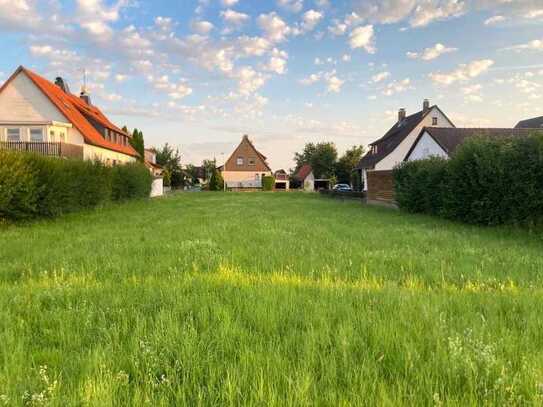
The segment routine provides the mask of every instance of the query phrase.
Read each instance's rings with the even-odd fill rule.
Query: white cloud
[[[281,51],[277,49],[274,49],[267,65],[265,65],[265,69],[278,74],[281,75],[286,73],[288,55],[285,51]]]
[[[128,75],[122,74],[116,74],[115,76],[115,80],[120,83],[122,83],[129,79]]]
[[[460,16],[466,12],[466,2],[462,0],[447,0],[439,2],[431,1],[426,1],[419,4],[415,7],[413,14],[410,20],[410,25],[413,27],[420,27],[425,26],[434,21],[448,19],[448,18]]]
[[[309,76],[299,81],[301,84],[306,86],[314,84],[321,81],[325,82],[328,93],[339,93],[345,83],[345,81],[339,78],[337,74],[336,70],[333,70],[329,72],[320,72]]]
[[[172,18],[159,16],[155,18],[155,25],[159,28],[164,31],[171,31],[173,27],[173,23]]]
[[[282,8],[292,12],[297,13],[301,11],[303,7],[303,0],[277,0],[277,2],[278,6]]]
[[[221,4],[225,7],[231,7],[237,4],[239,0],[221,0]]]
[[[542,51],[543,51],[543,40],[537,40],[537,39],[527,43],[514,46],[512,46],[505,49],[509,50],[521,51],[525,50]]]
[[[346,81],[339,79],[335,74],[325,79],[327,82],[327,89],[329,92],[338,93],[340,92],[342,87],[345,82]]]
[[[195,32],[202,35],[205,35],[209,33],[213,30],[214,26],[213,24],[207,21],[193,21],[191,24],[191,29]]]
[[[483,101],[483,97],[480,93],[482,89],[482,85],[478,84],[477,84],[461,88],[461,91],[464,95],[465,100],[469,102],[472,102],[479,103]]]
[[[412,88],[411,84],[411,80],[408,78],[406,78],[400,81],[393,81],[386,85],[382,92],[384,96],[391,96],[397,93],[400,93]]]
[[[447,47],[441,43],[437,43],[432,47],[424,49],[421,53],[413,52],[407,52],[408,58],[413,59],[420,59],[428,61],[435,59],[444,54],[453,52],[457,51],[457,48]]]
[[[535,9],[533,10],[529,10],[524,16],[525,18],[532,19],[536,19],[542,17],[543,17],[543,9]]]
[[[455,70],[449,73],[432,73],[428,76],[436,83],[442,85],[450,85],[456,82],[464,82],[476,77],[487,71],[494,63],[494,61],[489,59],[483,60],[475,60],[468,64],[462,64]]]
[[[242,13],[234,11],[234,10],[229,9],[225,11],[221,11],[220,15],[224,22],[230,26],[236,28],[240,28],[244,24],[250,19],[249,15]]]
[[[342,57],[342,61],[345,62],[350,62],[352,58],[351,59],[351,55],[347,54],[344,54]]]
[[[304,32],[308,32],[313,30],[319,23],[323,18],[324,14],[320,12],[313,10],[309,10],[303,14],[302,21],[302,29]]]
[[[257,21],[260,28],[264,31],[266,39],[267,39],[271,42],[281,42],[285,40],[287,36],[291,33],[291,28],[274,12],[267,14],[262,14],[258,17]]]
[[[372,81],[373,83],[377,83],[382,81],[386,79],[390,76],[390,72],[385,71],[376,74],[372,76]]]
[[[372,25],[368,25],[366,26],[358,27],[351,32],[349,42],[352,49],[362,48],[366,50],[368,53],[372,54],[376,51],[374,43],[374,30]]]
[[[501,15],[496,15],[485,20],[484,23],[486,25],[493,25],[497,24],[506,20],[506,17],[505,17]]]

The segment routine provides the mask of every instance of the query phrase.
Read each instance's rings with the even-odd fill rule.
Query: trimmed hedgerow
[[[99,162],[76,160],[65,160],[18,152],[0,150],[0,218],[14,220],[41,217],[52,217],[67,213],[96,207],[106,202],[148,197],[151,189],[152,177],[144,165],[138,163],[115,167],[108,167]]]
[[[274,189],[275,185],[275,178],[272,176],[263,176],[262,179],[262,190],[265,191],[271,191]]]
[[[535,134],[527,137],[501,138],[474,138],[461,145],[450,161],[436,158],[404,163],[394,170],[397,205],[410,212],[433,214],[468,223],[487,225],[536,222],[543,218],[543,135]]]

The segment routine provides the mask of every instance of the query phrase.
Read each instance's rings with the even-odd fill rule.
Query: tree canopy
[[[184,185],[184,175],[181,166],[181,156],[178,149],[175,149],[167,143],[160,148],[155,150],[156,154],[156,158],[157,164],[163,167],[166,173],[165,179],[169,178],[171,181],[171,187],[180,187]]]
[[[143,161],[145,156],[145,150],[143,133],[137,129],[134,129],[132,135],[132,136],[129,140],[130,145],[134,148],[134,150],[138,153],[140,162],[141,161]],[[123,131],[126,127],[126,125],[123,129]]]

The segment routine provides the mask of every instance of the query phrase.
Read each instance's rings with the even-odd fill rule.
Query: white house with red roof
[[[97,159],[112,165],[135,161],[138,155],[129,143],[130,135],[115,125],[95,106],[91,104],[90,98],[83,88],[79,97],[72,94],[64,81],[58,77],[54,83],[23,67],[19,67],[0,88],[0,147],[6,148],[39,152],[47,155],[66,156],[92,160]]]

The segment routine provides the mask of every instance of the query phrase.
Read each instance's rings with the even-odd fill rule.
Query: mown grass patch
[[[539,235],[509,228],[482,229],[429,218],[302,194],[201,194],[184,194],[153,201],[134,202],[22,226],[11,226],[0,230],[0,404],[48,403],[52,405],[127,405],[131,404],[180,405],[410,405],[537,404],[543,402],[543,328],[542,239]]]

